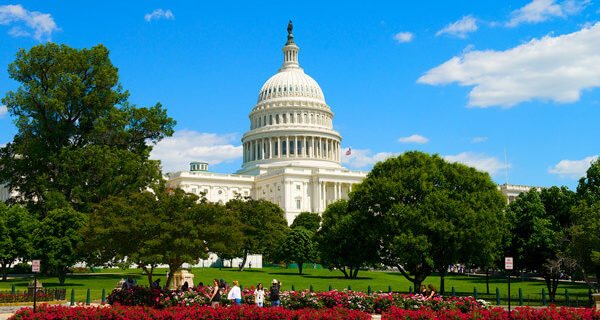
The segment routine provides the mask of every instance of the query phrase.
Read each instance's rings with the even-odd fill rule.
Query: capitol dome
[[[252,174],[260,174],[262,168],[285,165],[320,168],[341,168],[341,161],[340,149],[341,137],[337,131],[333,130],[333,113],[325,101],[324,94],[316,81],[305,73],[299,65],[298,58],[299,47],[295,44],[291,24],[288,27],[288,36],[286,44],[282,49],[284,57],[282,66],[277,73],[268,79],[259,91],[257,104],[253,108],[249,116],[250,120],[250,130],[243,135],[242,140],[244,152],[242,169],[237,173]]]
[[[266,81],[260,91],[258,99],[259,103],[270,99],[287,98],[291,97],[314,98],[325,104],[325,101],[322,90],[316,81],[311,77],[304,73],[303,69],[299,68],[289,68],[274,75]]]

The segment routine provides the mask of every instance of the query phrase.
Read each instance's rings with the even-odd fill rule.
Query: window
[[[224,192],[221,190],[219,190],[218,193],[220,195]]]
[[[301,199],[296,199],[296,209],[301,209]]]
[[[301,189],[301,187],[298,183],[298,185],[296,185],[296,189],[299,190]]]
[[[190,191],[194,194],[196,194],[196,190],[198,189],[195,188],[190,189],[193,191]]]

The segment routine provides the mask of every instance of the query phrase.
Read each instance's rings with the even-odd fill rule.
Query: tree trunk
[[[66,269],[64,268],[58,268],[57,273],[57,274],[59,281],[59,285],[63,286],[66,280]]]
[[[150,272],[147,266],[145,265],[141,265],[141,268],[147,275],[149,285],[151,288],[153,281],[153,272],[154,266],[151,266]]]
[[[299,275],[302,275],[303,267],[303,263],[304,262],[300,261],[295,262],[297,263],[299,271]]]
[[[442,267],[442,270],[439,271],[440,275],[440,289],[439,291],[440,295],[443,295],[445,291],[445,279],[446,269]],[[419,289],[420,291],[420,287],[416,287],[414,292],[418,292]]]
[[[489,294],[490,294],[489,287],[489,274],[490,268],[488,267],[486,267],[486,293]]]
[[[3,258],[1,263],[2,273],[2,281],[6,281],[7,278],[8,268],[10,268],[10,267],[9,263],[7,266],[7,263]]]
[[[545,275],[544,278],[548,291],[549,298],[551,302],[555,302],[555,298],[559,280],[557,277],[550,275]]]
[[[249,253],[248,250],[244,250],[244,253],[242,262],[239,268],[239,271],[243,271],[245,267],[245,266],[248,256]]]
[[[181,267],[182,263],[177,263],[179,264],[169,265],[169,275],[166,281],[165,287],[170,288],[171,281],[175,272]]]
[[[355,279],[357,278],[357,275],[359,271],[359,270],[358,266],[354,271],[352,278]]]
[[[344,278],[348,279],[349,277],[345,269],[345,267],[341,268],[339,268],[342,273],[344,274]]]

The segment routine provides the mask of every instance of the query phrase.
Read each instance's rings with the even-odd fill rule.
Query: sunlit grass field
[[[305,268],[302,276],[298,274],[298,269],[275,268],[247,269],[241,272],[234,268],[195,268],[190,271],[195,275],[195,285],[202,282],[206,285],[210,284],[214,278],[223,279],[231,284],[233,280],[238,280],[243,287],[255,286],[261,281],[266,288],[273,279],[281,280],[283,290],[289,290],[294,286],[295,290],[303,290],[312,287],[314,291],[326,291],[330,288],[339,290],[351,288],[352,290],[367,292],[370,285],[371,291],[383,291],[387,292],[390,286],[393,291],[407,293],[412,284],[397,272],[359,271],[357,280],[344,279],[341,271],[331,271],[324,269]],[[75,289],[75,301],[85,301],[89,287],[92,302],[101,300],[102,289],[105,289],[107,295],[112,291],[119,280],[128,276],[134,277],[139,285],[148,285],[147,277],[142,273],[141,269],[101,269],[92,274],[75,274],[69,275],[63,287],[67,289],[67,300],[71,295],[71,289]],[[494,304],[496,303],[495,292],[498,287],[502,299],[501,304],[507,304],[507,278],[501,276],[491,277],[489,283],[490,295],[486,294],[486,287],[485,276],[447,275],[445,283],[446,295],[450,295],[453,286],[457,295],[466,296],[473,296],[476,287],[478,294],[478,298],[483,298]],[[514,277],[511,281],[511,292],[512,304],[516,306],[519,302],[519,289],[521,287],[524,305],[540,305],[542,300],[541,293],[546,284],[542,281],[532,280],[522,280]],[[587,305],[588,299],[588,288],[582,284],[570,282],[561,282],[557,292],[558,304],[565,304],[565,289],[569,291],[571,305]],[[34,279],[32,277],[10,279],[4,282],[0,281],[0,291],[8,291],[14,283],[16,291],[27,291],[27,284]],[[44,287],[60,287],[56,277],[39,277]],[[432,284],[439,289],[440,282],[439,276],[434,274],[426,279],[424,284]],[[154,273],[154,279],[160,278],[163,285],[166,278],[166,269],[156,269]]]

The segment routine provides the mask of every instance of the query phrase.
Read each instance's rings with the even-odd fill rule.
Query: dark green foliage
[[[76,49],[63,45],[49,43],[17,52],[15,61],[8,68],[10,78],[22,84],[15,92],[9,91],[2,100],[15,122],[17,130],[14,140],[0,149],[0,183],[7,183],[11,189],[20,193],[24,202],[37,214],[46,215],[51,209],[47,207],[50,193],[60,193],[71,207],[81,212],[90,212],[94,203],[98,203],[110,196],[143,190],[150,182],[155,181],[160,177],[158,162],[148,159],[152,144],[173,133],[174,122],[160,104],[147,108],[138,108],[128,102],[128,92],[123,90],[118,81],[117,68],[111,64],[108,51],[102,44],[89,49]]]
[[[313,240],[314,233],[302,227],[296,227],[291,230],[285,239],[281,244],[278,251],[278,255],[282,261],[289,262],[295,262],[298,266],[299,270],[299,274],[302,274],[302,267],[304,263],[314,261],[316,253],[315,250],[315,246]]]
[[[293,229],[297,227],[302,227],[311,232],[315,232],[319,229],[321,221],[321,216],[316,213],[305,212],[301,212],[294,220],[290,227]]]
[[[509,240],[505,255],[515,257],[515,269],[526,271],[537,272],[545,279],[550,300],[554,301],[559,279],[562,272],[570,272],[572,268],[571,260],[565,255],[567,240],[566,229],[571,225],[571,217],[570,212],[575,200],[575,194],[565,187],[559,188],[555,186],[550,188],[544,189],[540,192],[533,188],[529,191],[521,194],[508,206],[507,213],[510,227]]]
[[[600,157],[593,162],[586,172],[586,176],[582,177],[579,181],[577,189],[577,193],[578,199],[586,200],[588,204],[591,204],[600,201]]]
[[[339,270],[344,274],[345,278],[356,278],[359,270],[363,267],[375,264],[377,257],[375,253],[374,238],[377,234],[364,225],[365,220],[365,216],[354,213],[348,211],[348,200],[340,200],[329,205],[323,214],[323,222],[321,227],[316,236],[318,244],[318,252],[321,263],[331,269],[335,268]]]
[[[138,264],[146,273],[151,285],[153,269],[160,264],[169,265],[169,283],[174,273],[185,263],[197,263],[198,259],[206,257],[209,248],[219,240],[216,230],[217,221],[224,215],[224,207],[204,202],[197,203],[199,197],[186,193],[180,189],[168,189],[162,184],[153,185],[152,192],[133,193],[125,197],[112,197],[98,205],[90,218],[90,225],[83,231],[89,242],[85,245],[98,263],[118,262],[126,257],[130,263]]]
[[[431,155],[414,151],[376,164],[365,180],[353,190],[348,206],[348,211],[357,213],[361,228],[370,231],[362,241],[366,242],[372,251],[377,253],[381,262],[386,265],[398,267],[404,276],[413,282],[415,288],[420,287],[422,281],[435,270],[444,276],[447,266],[458,262],[483,264],[496,258],[505,228],[505,223],[502,211],[505,205],[505,199],[487,174],[465,165],[447,162],[437,155]]]
[[[248,254],[262,254],[266,260],[273,260],[280,244],[284,240],[288,230],[287,222],[284,216],[283,210],[278,206],[266,200],[242,199],[234,199],[229,201],[226,205],[227,210],[233,215],[239,219],[240,229],[244,234],[241,238],[242,246],[241,244],[242,251],[239,256],[243,258],[240,269],[243,270]]]
[[[7,273],[16,259],[29,260],[34,251],[34,247],[32,241],[33,231],[38,225],[37,219],[26,209],[19,205],[14,205],[10,207],[0,202],[0,264],[2,268],[2,280],[6,280]]]
[[[77,250],[83,245],[83,237],[80,232],[81,228],[87,224],[87,216],[70,208],[62,208],[49,211],[45,218],[41,220],[39,227],[34,232],[33,237],[33,241],[35,248],[35,255],[31,258],[41,258],[42,270],[48,271],[58,275],[60,285],[64,284],[69,267],[78,262],[83,261],[84,257],[81,250]]]

